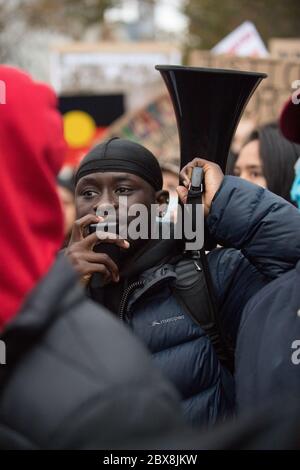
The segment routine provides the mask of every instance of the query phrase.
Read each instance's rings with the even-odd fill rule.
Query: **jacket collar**
[[[137,252],[134,256],[122,271],[121,274],[122,278],[131,279],[140,275],[145,271],[150,268],[167,263],[171,258],[181,253],[182,253],[181,240],[171,239],[166,240],[149,240],[143,248]]]

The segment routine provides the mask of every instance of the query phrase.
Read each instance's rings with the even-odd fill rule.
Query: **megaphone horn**
[[[175,111],[180,143],[181,168],[195,157],[202,157],[219,164],[224,172],[232,139],[241,116],[251,96],[259,84],[268,75],[261,73],[218,69],[163,65],[158,65],[154,67],[161,73],[166,85]]]

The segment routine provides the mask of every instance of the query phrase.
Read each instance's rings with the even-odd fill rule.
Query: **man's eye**
[[[90,198],[95,197],[98,193],[96,191],[90,190],[86,190],[82,192],[82,196],[84,196],[86,198]]]
[[[129,194],[132,190],[132,188],[126,187],[120,187],[116,189],[116,193],[121,194]]]

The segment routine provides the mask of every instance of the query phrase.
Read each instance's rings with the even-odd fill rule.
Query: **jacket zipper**
[[[136,288],[145,286],[144,285],[144,281],[138,281],[134,282],[127,287],[123,293],[120,303],[119,312],[119,316],[121,321],[124,321],[124,316],[128,301],[129,296]]]

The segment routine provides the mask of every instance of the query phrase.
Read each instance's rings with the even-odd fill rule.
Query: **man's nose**
[[[112,215],[117,209],[118,207],[118,200],[113,195],[108,192],[104,193],[103,193],[101,197],[94,206],[94,212],[99,216],[104,217]]]

